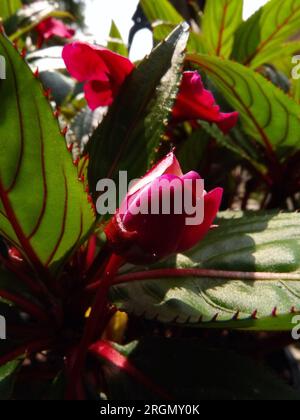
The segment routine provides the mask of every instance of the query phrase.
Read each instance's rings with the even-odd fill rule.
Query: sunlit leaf
[[[234,40],[234,33],[242,21],[243,1],[239,0],[221,0],[217,1],[211,0],[207,0],[202,21],[202,28],[204,35],[204,41],[208,53],[227,58],[231,55]]]
[[[109,37],[109,41],[107,47],[109,49],[123,56],[127,57],[128,55],[128,50],[123,40],[119,30],[114,21],[112,21]]]
[[[0,7],[0,19],[1,17],[4,21],[15,14],[22,6],[22,4],[21,0],[1,0]]]
[[[299,30],[300,8],[300,0],[270,0],[266,5],[261,8],[245,22],[238,29],[235,36],[235,43],[232,58],[246,65],[256,68],[260,65],[268,61],[269,53],[281,48],[283,42],[287,40]]]
[[[82,183],[78,180],[77,169],[73,164],[57,122],[39,81],[35,79],[31,71],[8,40],[0,34],[0,54],[6,58],[7,79],[0,82],[0,93],[3,110],[1,117],[0,130],[0,233],[23,252],[32,265],[41,273],[47,267],[55,273],[68,256],[83,240],[93,225],[94,216]]]

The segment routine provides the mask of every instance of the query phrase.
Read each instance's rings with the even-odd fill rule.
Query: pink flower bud
[[[170,153],[138,182],[130,190],[116,214],[107,226],[105,231],[110,245],[114,252],[124,257],[129,262],[136,264],[152,263],[172,254],[188,250],[198,243],[208,232],[215,218],[220,206],[223,190],[219,187],[208,193],[202,189],[200,194],[196,183],[202,178],[195,172],[190,172],[184,175],[174,154]],[[184,200],[189,193],[195,205],[203,205],[204,217],[200,223],[192,225],[187,224],[187,219],[191,214],[186,212]],[[177,212],[175,204],[178,199],[182,199],[182,212]],[[164,201],[170,205],[167,214],[162,211]],[[137,209],[148,209],[148,213],[137,213]],[[157,212],[151,211],[153,202]]]

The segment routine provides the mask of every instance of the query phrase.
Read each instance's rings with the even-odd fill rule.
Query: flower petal
[[[239,113],[237,112],[234,112],[230,113],[220,113],[220,119],[218,123],[217,121],[217,124],[221,131],[226,134],[234,127],[235,127],[238,121],[239,115]]]
[[[88,103],[89,107],[93,110],[101,106],[110,106],[113,101],[113,96],[110,83],[108,82],[103,82],[95,80],[88,82],[84,85],[84,89],[85,97]]]
[[[86,43],[78,42],[74,42],[65,46],[63,50],[62,56],[65,62],[68,72],[76,79],[80,82],[95,80],[103,82],[109,82],[109,69],[106,64],[98,54],[98,47],[90,45]]]
[[[66,25],[61,21],[57,19],[51,17],[44,20],[37,25],[36,29],[38,32],[43,38],[43,39],[48,40],[55,36],[62,38],[69,39],[73,37],[75,33],[75,31],[70,27]]]
[[[154,180],[151,184],[147,184],[142,190],[138,191],[128,199],[128,211],[124,216],[122,221],[127,232],[139,232],[134,239],[135,248],[130,250],[130,246],[128,243],[128,250],[127,259],[132,262],[139,263],[153,262],[176,252],[179,241],[185,228],[185,214],[174,214],[174,203],[176,195],[176,186],[180,186],[180,195],[182,191],[182,182],[181,178],[173,175],[164,175]],[[148,213],[146,214],[134,214],[134,209],[143,203],[145,203]],[[167,212],[163,215],[162,208],[163,205],[170,205],[170,210],[166,208]],[[155,214],[151,205],[154,205],[159,211]],[[170,188],[170,183],[174,182],[173,187]],[[132,257],[129,256],[132,251]]]
[[[197,244],[208,232],[219,210],[221,204],[223,192],[223,188],[217,188],[204,195],[204,220],[202,224],[194,226],[186,225],[184,230],[183,235],[177,249],[177,252],[182,252],[191,248]]]
[[[134,194],[138,190],[142,188],[149,183],[150,183],[160,176],[170,174],[168,175],[173,175],[181,177],[183,174],[179,163],[174,153],[171,152],[153,167],[145,176],[135,183],[133,187],[130,189],[129,194]]]
[[[178,96],[173,109],[173,119],[177,122],[197,120],[204,120],[212,123],[216,123],[220,128],[220,129],[226,133],[237,123],[238,116],[238,112],[230,113],[221,113],[220,108],[216,103],[213,94],[204,88],[201,77],[197,72],[184,72],[182,81]]]
[[[133,63],[128,59],[120,55],[109,50],[104,48],[100,49],[98,47],[98,54],[101,58],[106,64],[109,69],[110,73],[110,78],[112,82],[118,86],[121,86],[128,75],[132,72],[135,67]]]

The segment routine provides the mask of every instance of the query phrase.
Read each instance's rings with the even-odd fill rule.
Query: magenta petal
[[[239,115],[239,113],[238,112],[234,112],[232,113],[220,113],[220,120],[217,124],[220,129],[221,130],[226,134],[234,127],[235,127],[238,121]]]
[[[198,173],[194,171],[191,171],[187,173],[181,177],[184,180],[200,180],[201,178],[201,177]]]
[[[130,198],[128,212],[123,217],[123,224],[127,232],[138,232],[135,242],[134,252],[135,256],[134,262],[137,262],[138,249],[140,251],[141,259],[144,258],[144,261],[148,261],[161,259],[171,254],[175,253],[185,225],[185,214],[173,214],[172,209],[173,205],[171,204],[171,214],[154,214],[150,212],[147,214],[133,214],[131,213],[135,203],[148,203],[150,208],[151,199],[156,203],[162,203],[162,197],[169,191],[167,186],[159,188],[159,182],[163,180],[167,182],[177,181],[178,185],[182,185],[182,180],[178,177],[170,175],[164,175],[139,191]],[[175,192],[171,188],[170,198],[172,204],[174,201],[174,196]],[[130,257],[128,254],[127,256],[130,262]]]
[[[220,107],[216,104],[215,99],[212,93],[204,88],[201,77],[197,72],[184,72],[182,81],[176,101],[173,110],[173,120],[176,122],[190,121],[197,120],[202,120],[218,124],[221,130],[222,130],[226,133],[237,123],[238,113],[220,113]]]
[[[138,190],[142,188],[149,183],[153,181],[157,178],[165,174],[169,174],[179,176],[179,177],[183,175],[181,169],[180,165],[174,153],[172,152],[159,162],[142,178],[138,181],[134,185],[129,192],[130,195],[135,193]]]
[[[76,79],[80,82],[83,82],[92,80],[96,80],[104,82],[109,82],[109,69],[105,63],[97,53],[98,49],[88,44],[80,42],[75,42],[65,46],[63,50],[62,56],[65,62],[68,72]]]
[[[98,54],[101,58],[106,64],[110,71],[111,79],[117,85],[121,86],[126,78],[133,70],[135,66],[130,60],[126,58],[107,49],[103,49],[98,52]]]
[[[197,195],[198,189],[199,189],[204,193],[205,193],[204,188],[204,183],[202,187],[202,188],[197,188],[197,186],[196,182],[201,180],[202,179],[200,175],[196,172],[195,171],[191,171],[189,172],[180,178],[184,181],[191,181],[189,182],[184,183],[184,187],[185,189],[190,188],[192,192],[193,198],[194,196],[194,201],[193,205],[195,205],[196,200],[201,199],[202,201],[203,197],[203,194],[200,196]]]
[[[210,192],[205,195],[204,200],[204,222],[200,225],[194,226],[190,226],[186,225],[184,230],[183,235],[177,249],[177,252],[182,252],[191,248],[197,244],[208,232],[216,217],[220,207],[222,199],[223,193],[223,188],[216,188]]]
[[[53,18],[49,17],[51,18],[46,19],[43,21],[38,25],[37,25],[36,29],[42,37],[46,40],[50,39],[55,36],[62,38],[69,39],[73,37],[75,33],[73,29],[66,25],[61,21],[57,19]]]
[[[110,87],[110,83],[106,82],[96,81],[91,81],[84,84],[84,89],[85,97],[88,103],[89,107],[93,110],[101,106],[110,106],[113,101],[113,95]]]

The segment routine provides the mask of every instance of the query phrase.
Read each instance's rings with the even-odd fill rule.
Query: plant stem
[[[113,283],[115,285],[134,281],[151,280],[166,278],[196,277],[197,278],[213,278],[233,280],[266,281],[282,280],[291,281],[300,281],[300,273],[268,273],[240,271],[233,271],[213,270],[197,268],[166,268],[164,269],[154,270],[125,274],[116,277]],[[94,292],[99,287],[100,281],[88,285],[85,290],[88,294]]]
[[[123,262],[123,259],[113,254],[110,259],[106,267],[104,275],[102,279],[99,283],[98,289],[90,316],[87,321],[83,336],[78,348],[74,356],[74,362],[71,364],[69,374],[69,385],[66,394],[66,399],[69,400],[73,398],[76,394],[76,390],[78,387],[78,383],[84,364],[88,349],[96,335],[101,337],[102,334],[105,327],[102,323],[102,321],[106,316],[108,309],[108,295],[109,289],[113,282],[113,280]]]
[[[0,297],[9,301],[15,304],[22,310],[30,315],[40,321],[44,321],[49,322],[49,318],[47,314],[43,310],[43,309],[22,297],[3,290],[0,290]]]
[[[108,262],[111,255],[111,251],[107,245],[104,245],[104,246],[94,260],[92,264],[89,268],[86,275],[88,282],[90,282],[90,278],[92,280],[98,277],[99,278],[102,274],[106,265]]]
[[[300,281],[300,273],[282,273],[260,272],[222,271],[224,270],[203,269],[168,269],[160,269],[149,271],[138,272],[117,276],[112,284],[119,284],[134,281],[148,280],[152,279],[171,278],[193,277],[200,278],[213,278],[233,280],[266,281],[282,280],[291,281]],[[94,289],[97,283],[89,286],[86,290],[90,291]]]
[[[105,360],[109,362],[115,366],[120,370],[125,372],[142,385],[146,388],[150,390],[155,394],[166,400],[173,400],[172,396],[163,389],[158,385],[156,384],[142,372],[133,365],[128,358],[115,349],[111,343],[107,341],[100,340],[100,341],[94,344],[89,348],[89,352],[90,352],[97,357]]]
[[[13,272],[33,293],[38,293],[42,292],[38,284],[36,283],[28,276],[22,271],[18,269],[17,268],[17,267],[8,260],[6,259],[0,254],[0,261],[4,266],[8,270]]]

